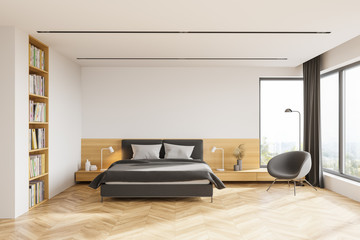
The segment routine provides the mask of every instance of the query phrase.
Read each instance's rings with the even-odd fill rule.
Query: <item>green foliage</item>
[[[268,161],[272,158],[278,154],[276,153],[270,153],[269,150],[269,145],[266,137],[264,137],[261,144],[261,165],[267,165]]]

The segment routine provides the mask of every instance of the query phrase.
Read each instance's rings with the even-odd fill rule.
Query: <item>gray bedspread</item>
[[[215,188],[222,189],[226,187],[221,180],[214,174],[209,166],[203,161],[198,160],[176,159],[155,159],[153,160],[121,160],[114,163],[104,172],[99,175],[91,182],[89,186],[95,189],[107,182],[164,182],[183,181],[202,180],[207,179],[217,187]]]

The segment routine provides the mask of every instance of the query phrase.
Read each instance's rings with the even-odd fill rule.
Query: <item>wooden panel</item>
[[[222,181],[256,181],[256,172],[245,172],[239,171],[241,172],[229,171],[222,172],[220,171],[214,171],[214,172],[218,178],[219,177]]]
[[[236,164],[236,159],[232,154],[234,149],[240,144],[245,144],[245,156],[243,160],[243,170],[252,169],[259,169],[259,139],[203,139],[204,143],[204,160],[213,168],[221,168],[221,151],[217,150],[214,154],[210,151],[213,146],[224,148],[225,154],[225,169],[229,170],[233,170],[233,165]],[[87,158],[92,164],[96,164],[100,170],[100,149],[106,147],[113,146],[115,153],[111,154],[105,150],[103,155],[104,159],[103,167],[105,168],[109,167],[111,163],[121,159],[121,143],[122,139],[82,139],[81,162],[81,169],[83,169]]]
[[[232,155],[235,148],[240,144],[245,144],[245,156],[242,163],[243,170],[253,169],[257,169],[260,167],[259,146],[259,139],[204,139],[204,160],[213,168],[221,168],[222,156],[221,150],[218,150],[212,154],[211,149],[214,146],[220,148],[224,148],[224,164],[226,170],[233,170],[233,167],[236,163],[236,158]]]
[[[86,159],[90,159],[91,165],[96,165],[100,171],[101,155],[101,148],[104,148],[112,146],[115,152],[111,154],[108,150],[103,150],[103,168],[107,168],[114,162],[120,160],[122,156],[121,151],[121,143],[122,139],[82,139],[81,144],[81,169],[85,169],[85,165]]]
[[[257,177],[256,180],[259,181],[274,181],[275,178],[271,176],[268,172],[262,172],[260,173],[261,172],[257,173]]]
[[[86,181],[91,181],[102,172],[100,171],[87,171],[81,170],[75,173],[75,181],[80,182],[84,182],[82,181],[88,182]]]

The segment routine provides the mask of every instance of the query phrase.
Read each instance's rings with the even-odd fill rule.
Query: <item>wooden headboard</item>
[[[245,144],[245,156],[243,160],[243,170],[256,169],[260,167],[259,139],[203,139],[203,159],[213,168],[221,168],[221,151],[211,152],[211,148],[214,146],[220,148],[224,148],[225,154],[225,169],[232,170],[235,163],[236,165],[236,159],[232,154],[234,149],[240,144]],[[112,155],[109,151],[103,151],[103,167],[107,168],[115,161],[123,159],[122,154],[122,139],[89,139],[83,138],[81,142],[81,167],[83,170],[87,158],[93,164],[97,165],[100,170],[100,160],[101,156],[100,152],[101,148],[112,146],[115,151]]]

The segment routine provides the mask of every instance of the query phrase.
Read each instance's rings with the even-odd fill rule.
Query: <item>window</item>
[[[360,98],[359,92],[360,86],[360,65],[352,68],[344,70],[344,119],[345,117],[344,126],[345,141],[344,148],[345,157],[344,166],[344,173],[348,175],[360,178],[360,112],[360,106],[359,108]]]
[[[299,131],[299,119],[301,123],[301,129],[303,129],[302,124],[303,102],[303,80],[298,78],[294,79],[289,78],[287,79],[260,79],[260,148],[261,154],[260,165],[263,166],[273,157],[281,153],[300,149],[299,148]],[[285,113],[286,108],[301,112],[301,120],[299,117],[300,115],[296,112],[291,112]]]
[[[324,171],[330,172],[355,180],[360,181],[360,111],[359,105],[360,101],[360,94],[358,93],[360,88],[360,63],[356,63],[339,69],[327,74],[321,76],[321,122],[322,144],[322,158]]]
[[[338,171],[339,167],[339,101],[339,75],[337,72],[325,76],[321,78],[321,89],[320,93],[321,97],[321,123],[322,129],[321,133],[322,149],[322,155],[323,167],[329,169]]]

